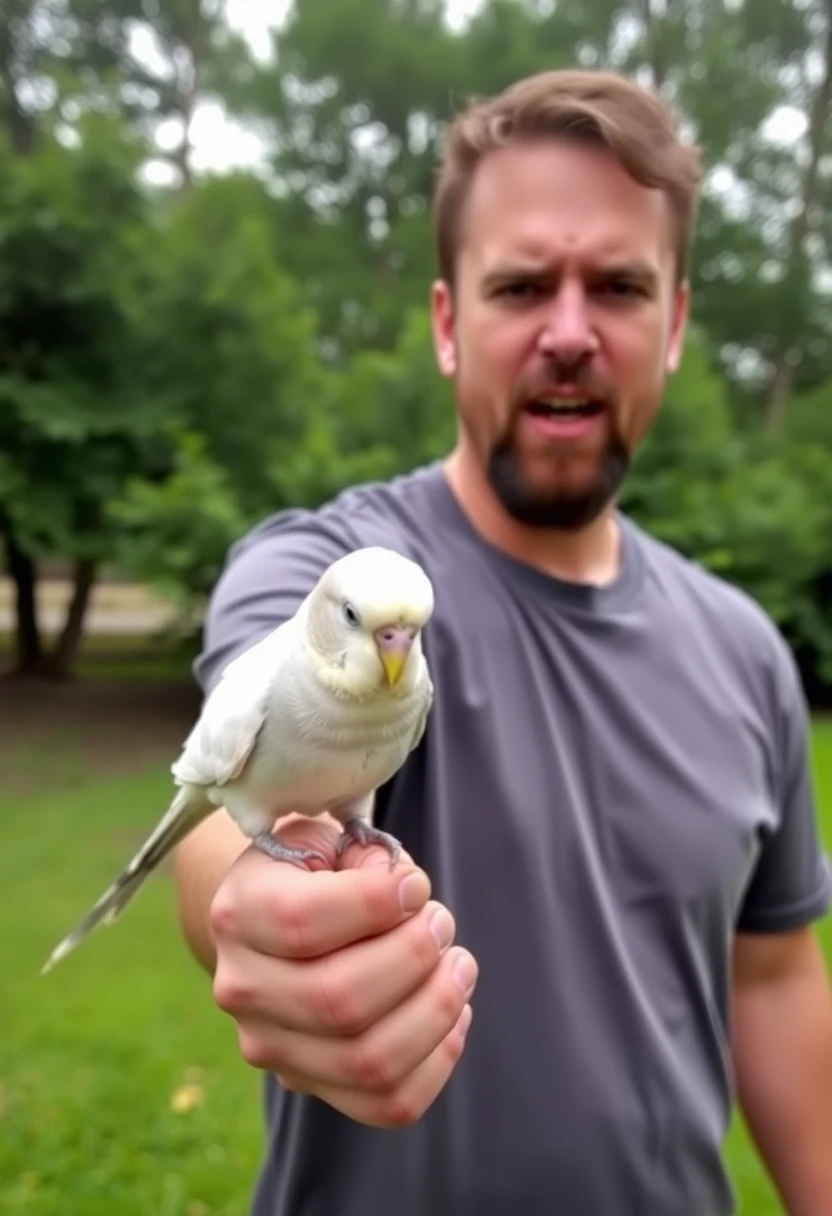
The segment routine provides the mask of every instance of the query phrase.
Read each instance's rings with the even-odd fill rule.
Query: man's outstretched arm
[[[232,865],[250,843],[225,810],[218,810],[199,825],[179,844],[174,855],[174,873],[179,921],[186,942],[199,963],[209,974],[213,974],[216,962],[216,948],[210,925],[209,912],[214,895]]]

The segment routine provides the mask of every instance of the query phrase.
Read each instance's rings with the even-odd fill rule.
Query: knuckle
[[[266,1037],[258,1029],[242,1025],[238,1027],[238,1039],[240,1052],[244,1060],[252,1067],[257,1069],[274,1071],[278,1065],[274,1058],[274,1054]]]
[[[390,1053],[373,1046],[364,1040],[357,1040],[350,1044],[345,1054],[344,1069],[350,1083],[362,1089],[372,1091],[379,1090],[383,1091],[392,1090],[401,1080],[400,1070],[396,1061]]]
[[[417,1100],[416,1096],[404,1089],[400,1089],[384,1097],[380,1105],[379,1117],[385,1126],[392,1129],[408,1127],[417,1122],[424,1112],[423,1104]]]
[[[284,1071],[275,1072],[276,1079],[285,1091],[292,1093],[299,1094],[310,1094],[312,1091],[308,1083],[299,1076],[293,1073]]]
[[[411,946],[420,974],[429,975],[435,968],[437,964],[437,949],[436,942],[429,927],[425,924],[419,927],[419,929],[411,934]]]
[[[236,933],[239,922],[238,909],[232,893],[225,884],[222,884],[215,893],[209,908],[209,923],[214,936],[220,940],[233,937]]]
[[[456,1027],[447,1035],[442,1045],[442,1053],[444,1056],[448,1074],[453,1069],[459,1060],[463,1052],[465,1041],[465,1036],[456,1032]]]
[[[253,993],[250,986],[238,972],[220,961],[216,969],[213,981],[213,997],[216,1004],[223,1011],[232,1014],[241,1013],[251,1006]]]
[[[373,924],[386,923],[389,919],[390,890],[387,884],[369,881],[361,887],[365,913],[369,922]]]
[[[344,976],[339,976],[331,964],[324,963],[318,970],[318,978],[310,990],[309,1000],[311,1013],[314,1019],[326,1029],[338,1033],[357,1033],[361,1028],[361,1012],[358,999],[352,987]]]
[[[311,929],[308,900],[301,894],[283,891],[273,893],[270,912],[279,933],[286,954],[296,956],[306,954],[311,941]]]
[[[443,977],[444,982],[437,985],[436,999],[441,1017],[450,1026],[456,1022],[465,1004],[465,995],[451,978],[451,976]]]
[[[423,914],[416,917],[407,925],[407,929],[410,947],[417,960],[417,964],[422,974],[429,975],[438,965],[437,943],[431,928],[432,917],[436,910],[436,905],[431,905]]]

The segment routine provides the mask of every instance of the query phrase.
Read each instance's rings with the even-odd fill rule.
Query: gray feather
[[[142,847],[133,857],[119,876],[77,925],[55,948],[42,968],[42,974],[46,973],[70,953],[98,926],[114,922],[142,885],[162,863],[176,846],[213,808],[202,791],[194,788],[183,788],[178,791],[168,811]]]

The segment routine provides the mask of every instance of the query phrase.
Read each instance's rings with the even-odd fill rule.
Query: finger
[[[424,984],[452,943],[455,932],[453,916],[441,905],[432,901],[420,913],[379,937],[366,939],[328,955],[300,963],[231,948],[219,952],[214,977],[214,998],[218,1006],[233,1016],[310,1035],[352,1035],[362,1032],[396,1007]]]
[[[277,862],[255,849],[244,853],[234,864],[212,900],[210,916],[211,929],[217,940],[236,940],[256,952],[282,958],[307,959],[325,955],[362,939],[385,932],[401,923],[425,905],[430,895],[430,882],[424,872],[411,864],[390,871],[389,866],[370,866],[336,872],[322,869],[312,873],[291,863]]]
[[[352,1119],[370,1126],[387,1129],[409,1126],[419,1120],[445,1086],[462,1053],[472,1015],[470,1006],[465,1006],[456,1025],[419,1068],[402,1083],[388,1091],[367,1091],[331,1086],[313,1086],[306,1090]]]
[[[426,983],[384,1017],[357,1035],[320,1037],[281,1028],[246,1025],[239,1030],[242,1054],[252,1064],[252,1055],[259,1056],[262,1066],[303,1077],[307,1083],[373,1091],[390,1091],[399,1085],[425,1061],[454,1028],[475,986],[477,970],[475,961],[467,951],[455,950],[445,957]]]
[[[356,841],[351,841],[343,850],[342,854],[338,857],[336,868],[340,870],[349,869],[358,869],[373,866],[383,866],[390,869],[392,859],[391,854],[385,847],[375,844],[364,846]],[[396,868],[401,866],[414,864],[413,859],[402,846],[399,852],[396,862]]]

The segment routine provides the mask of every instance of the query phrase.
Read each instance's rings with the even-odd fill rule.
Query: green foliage
[[[363,450],[372,445],[380,445],[390,452],[392,466],[397,470],[422,464],[448,451],[455,437],[455,412],[448,385],[440,376],[436,365],[431,332],[430,317],[425,308],[411,310],[404,318],[398,343],[392,351],[375,350],[361,352],[354,357],[347,371],[336,383],[337,397],[332,410],[332,422],[341,450]]]
[[[112,505],[107,517],[120,528],[116,554],[121,568],[169,595],[186,613],[198,608],[218,574],[228,546],[258,515],[272,506],[314,496],[314,486],[331,484],[302,454],[322,431],[318,419],[324,407],[324,375],[315,358],[316,330],[293,279],[282,272],[275,256],[269,209],[262,193],[246,181],[231,178],[203,182],[175,200],[144,234],[130,287],[135,340],[132,395],[137,407],[154,410],[165,442],[153,477],[138,473]],[[289,453],[291,473],[285,485],[283,453]],[[327,445],[328,431],[316,443]]]
[[[626,484],[621,505],[658,537],[752,594],[765,608],[823,681],[832,683],[832,614],[829,601],[821,602],[821,586],[832,571],[828,537],[832,534],[832,443],[810,442],[816,436],[795,424],[795,434],[786,443],[765,443],[738,430],[725,383],[714,366],[703,334],[692,331],[680,371],[669,387],[667,400]],[[796,417],[816,416],[804,402]]]
[[[203,434],[183,432],[178,438],[174,472],[159,482],[134,477],[110,507],[110,518],[120,530],[118,554],[122,566],[138,580],[169,598],[186,617],[202,605],[212,586],[229,548],[247,523],[228,473],[208,456]]]
[[[449,449],[455,434],[455,418],[451,396],[435,365],[428,312],[423,308],[413,310],[405,320],[398,344],[392,351],[368,350],[356,355],[344,371],[328,373],[320,410],[312,414],[301,443],[282,446],[272,471],[279,501],[309,505],[318,504],[352,483],[389,477],[437,458]]]
[[[197,614],[232,539],[255,520],[285,504],[315,504],[357,481],[387,477],[443,454],[455,439],[453,394],[436,370],[426,300],[435,265],[430,210],[437,154],[447,119],[472,95],[492,92],[523,74],[574,63],[624,68],[660,86],[702,144],[709,171],[693,253],[694,331],[655,427],[626,484],[622,505],[656,534],[758,597],[787,634],[812,678],[832,680],[832,560],[826,554],[832,496],[832,297],[826,285],[832,259],[832,180],[825,165],[832,147],[832,71],[820,7],[791,0],[727,5],[710,0],[642,7],[613,0],[485,0],[461,29],[450,29],[440,0],[307,0],[291,7],[271,61],[255,61],[214,0],[163,5],[154,0],[16,0],[0,19],[0,531],[23,591],[44,557],[112,564],[163,591],[189,615]],[[219,100],[262,135],[268,155],[257,173],[194,174],[186,126],[200,100]],[[785,103],[800,109],[807,132],[774,141],[768,122]],[[171,189],[147,186],[137,171],[151,159],[173,169]],[[152,142],[162,120],[169,120],[164,148]]]
[[[143,152],[116,123],[96,117],[82,124],[80,145],[72,150],[45,136],[32,156],[16,157],[7,141],[0,141],[0,452],[0,510],[11,519],[19,542],[30,554],[57,552],[66,557],[105,557],[110,540],[102,529],[101,503],[116,490],[122,477],[142,464],[149,436],[146,417],[127,407],[126,358],[134,336],[118,290],[129,268],[131,237],[144,205],[134,176]]]
[[[133,372],[138,408],[148,405],[160,414],[168,431],[189,430],[204,436],[206,454],[227,472],[244,513],[261,508],[272,492],[270,470],[275,444],[297,442],[321,395],[321,375],[315,356],[316,333],[313,318],[304,307],[297,284],[282,269],[276,259],[269,218],[261,193],[244,180],[209,180],[180,195],[143,237],[143,247],[137,251],[131,287],[136,345]]]

